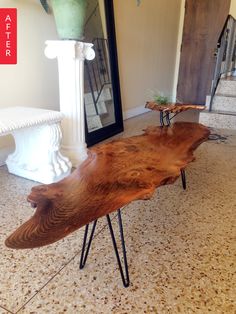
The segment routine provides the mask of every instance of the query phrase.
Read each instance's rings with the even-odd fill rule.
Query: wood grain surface
[[[185,168],[188,163],[194,160],[193,151],[204,141],[208,138],[209,130],[201,124],[183,122],[174,124],[170,127],[148,127],[143,135],[120,139],[107,143],[98,145],[88,151],[88,157],[71,175],[57,183],[33,187],[28,199],[32,206],[36,208],[35,214],[4,241],[6,246],[19,249],[39,247],[50,244],[61,239],[77,229],[97,219],[118,209],[134,200],[141,199],[149,199],[158,186],[172,183],[180,176],[180,170]]]
[[[145,106],[145,108],[147,108],[155,111],[159,111],[173,113],[177,113],[191,109],[200,110],[204,110],[206,106],[202,105],[186,104],[175,103],[171,103],[163,105],[164,104],[158,104],[154,102],[147,102]]]

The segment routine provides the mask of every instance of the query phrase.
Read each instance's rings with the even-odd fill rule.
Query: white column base
[[[86,143],[77,143],[76,147],[74,146],[70,146],[62,145],[61,148],[62,153],[69,158],[73,166],[76,167],[82,163],[87,157],[87,147]]]
[[[46,184],[49,184],[60,180],[70,174],[71,170],[71,163],[68,158],[64,157],[59,151],[61,139],[62,137],[59,123],[47,124],[49,125],[34,126],[13,131],[12,134],[14,137],[16,148],[13,154],[9,155],[6,161],[7,166],[10,173],[27,178],[28,179]]]

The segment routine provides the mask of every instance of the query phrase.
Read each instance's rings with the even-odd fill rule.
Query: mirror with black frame
[[[85,25],[84,40],[86,42],[93,43],[96,56],[94,60],[90,61],[85,61],[84,74],[84,101],[85,107],[86,141],[88,146],[92,145],[123,131],[123,123],[118,69],[115,30],[113,4],[113,0],[87,0],[87,16]]]

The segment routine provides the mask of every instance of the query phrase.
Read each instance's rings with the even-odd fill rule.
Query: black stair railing
[[[228,15],[218,41],[216,49],[215,48],[216,63],[211,89],[211,94],[210,98],[209,111],[213,110],[212,109],[213,98],[215,94],[219,81],[221,77],[225,77],[231,75],[235,72],[236,62],[236,20],[230,15]]]
[[[110,70],[108,58],[108,46],[107,39],[101,38],[95,38],[92,42],[94,45],[95,54],[96,56],[94,60],[87,62],[85,59],[85,80],[87,80],[92,97],[96,112],[98,116],[98,108],[97,106],[99,99],[104,87],[109,84],[111,84],[110,75]]]

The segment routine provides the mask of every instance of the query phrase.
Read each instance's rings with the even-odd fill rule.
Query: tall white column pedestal
[[[95,57],[95,53],[92,48],[93,44],[70,40],[57,40],[55,41],[46,41],[45,55],[51,59],[57,58],[58,62],[59,76],[60,110],[63,113],[65,117],[62,122],[62,129],[63,135],[62,146],[62,150],[65,155],[70,158],[73,166],[77,166],[87,158],[87,146],[85,142],[85,124],[84,120],[85,116],[84,111],[84,59],[91,60]]]

